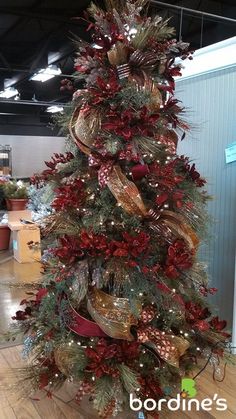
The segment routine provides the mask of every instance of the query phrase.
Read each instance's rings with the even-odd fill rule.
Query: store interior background
[[[52,153],[64,151],[64,140],[59,129],[51,126],[51,117],[46,111],[48,104],[65,103],[71,98],[69,92],[60,92],[60,82],[65,74],[73,74],[74,47],[71,41],[71,32],[86,39],[90,36],[85,30],[85,23],[81,20],[70,19],[81,14],[90,1],[61,1],[59,6],[56,1],[29,1],[23,0],[20,7],[13,1],[1,1],[0,34],[1,47],[0,60],[0,91],[4,86],[4,80],[9,79],[13,80],[20,94],[18,101],[0,99],[0,145],[10,145],[12,149],[12,176],[19,178],[28,178],[34,173],[44,169],[44,161],[49,160]],[[190,156],[199,170],[208,180],[208,192],[215,197],[209,204],[209,211],[215,221],[210,230],[209,246],[202,249],[202,258],[209,261],[209,273],[213,285],[219,289],[218,295],[214,297],[214,303],[218,307],[220,316],[227,319],[232,326],[235,265],[236,233],[236,190],[235,186],[236,172],[236,163],[225,164],[225,147],[236,140],[235,100],[236,94],[236,61],[235,66],[195,77],[178,81],[176,95],[183,103],[186,108],[186,117],[191,123],[192,131],[179,146],[179,153]],[[204,18],[203,25],[201,17],[184,12],[181,33],[184,40],[191,42],[195,49],[235,36],[235,24]],[[236,19],[236,1],[170,1],[168,3],[226,16]],[[29,77],[36,69],[45,67],[48,58],[53,56],[54,61],[62,70],[62,75],[44,83],[29,81]],[[151,8],[165,17],[173,15],[173,22],[180,36],[180,10],[163,7],[153,3]],[[39,101],[37,105],[22,102]],[[47,105],[40,105],[41,101]]]

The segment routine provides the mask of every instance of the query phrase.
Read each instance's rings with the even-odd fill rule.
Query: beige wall
[[[44,162],[50,160],[51,155],[56,152],[63,152],[64,144],[64,138],[62,137],[28,136],[0,135],[0,145],[10,145],[12,148],[12,161],[13,177],[30,177],[34,173],[40,172],[46,168]]]

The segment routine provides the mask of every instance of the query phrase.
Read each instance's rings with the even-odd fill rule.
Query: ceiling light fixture
[[[46,109],[46,112],[51,113],[63,112],[64,108],[61,106],[54,105],[49,107]]]
[[[44,82],[62,73],[60,68],[55,65],[50,65],[45,69],[41,69],[36,73],[32,76],[31,76],[30,80]]]
[[[0,98],[7,98],[5,99],[11,98],[18,95],[19,94],[18,90],[13,87],[9,87],[0,92]]]

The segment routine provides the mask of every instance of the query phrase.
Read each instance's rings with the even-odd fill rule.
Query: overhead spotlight
[[[32,76],[31,76],[30,80],[44,82],[62,73],[60,68],[55,65],[49,65],[47,68],[41,69],[36,73]]]
[[[99,44],[94,43],[93,42],[91,46],[96,49],[101,49],[104,47],[97,45]]]
[[[14,97],[18,95],[19,95],[19,94],[18,90],[13,87],[9,87],[7,88],[6,88],[2,91],[0,93],[0,98],[6,98],[6,99]]]
[[[46,109],[46,112],[51,113],[63,112],[64,108],[61,106],[54,105],[49,107]]]

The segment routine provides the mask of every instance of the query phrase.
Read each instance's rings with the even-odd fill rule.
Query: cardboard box
[[[30,249],[27,243],[31,241],[36,242],[40,242],[40,231],[37,227],[33,229],[24,228],[19,230],[13,230],[13,249],[14,257],[19,263],[23,263],[38,262],[41,258],[41,254],[40,250]]]
[[[20,263],[27,263],[31,262],[40,261],[41,257],[41,250],[30,249],[27,243],[31,241],[40,243],[40,231],[38,227],[34,223],[30,224],[25,224],[20,221],[21,218],[28,221],[32,221],[31,211],[27,210],[22,211],[8,211],[8,227],[11,229],[13,237],[13,248],[14,258]]]
[[[8,211],[8,225],[11,230],[16,229],[17,229],[12,226],[12,229],[10,225],[16,222],[19,227],[19,229],[24,228],[21,226],[25,226],[20,222],[20,219],[22,219],[30,221],[32,220],[32,214],[30,210],[24,210],[20,211]]]

